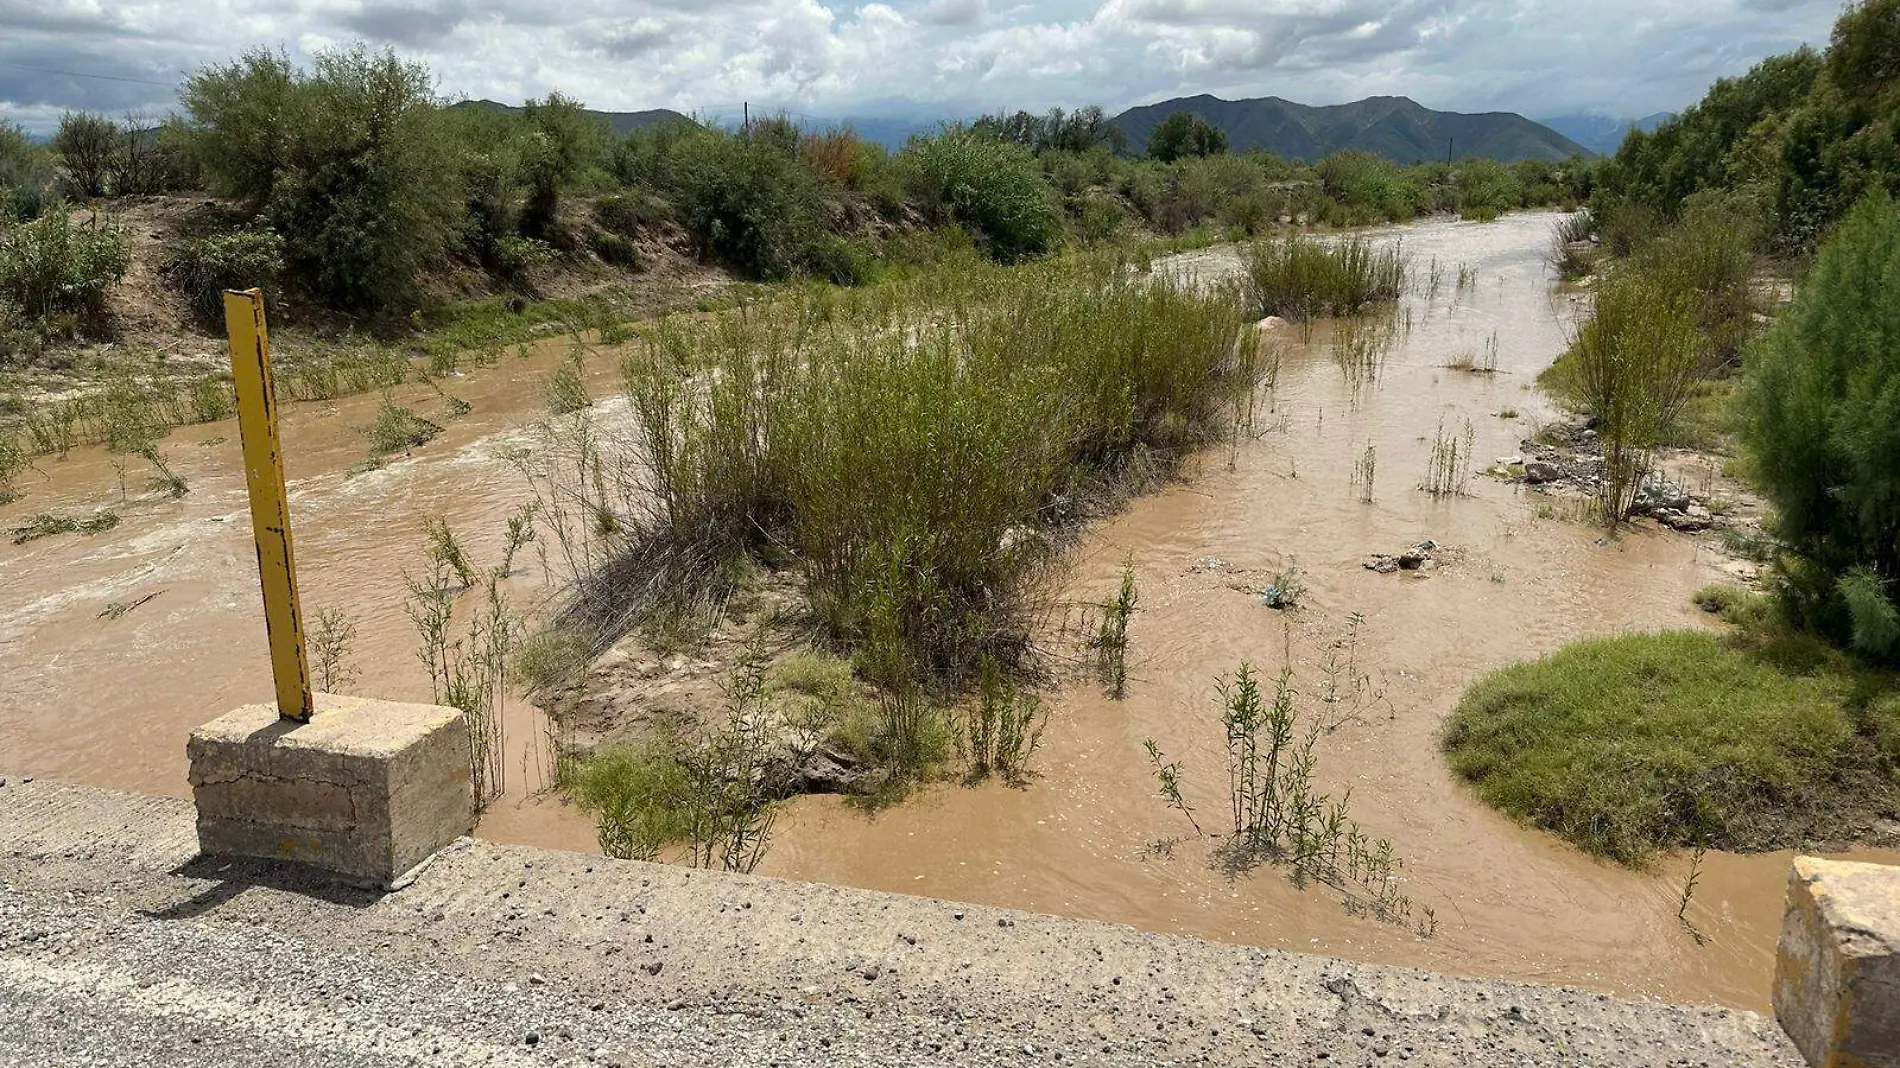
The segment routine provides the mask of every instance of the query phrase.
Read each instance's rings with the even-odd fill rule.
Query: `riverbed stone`
[[[1900,867],[1797,857],[1791,872],[1777,961],[1773,1000],[1777,1018],[1803,1055],[1814,1068],[1900,1068]]]
[[[187,745],[201,853],[289,860],[315,866],[355,881],[385,887],[397,886],[439,849],[470,832],[475,804],[470,779],[470,735],[466,716],[452,708],[318,693],[312,718],[306,724],[280,718],[274,703],[241,707],[193,731]]]

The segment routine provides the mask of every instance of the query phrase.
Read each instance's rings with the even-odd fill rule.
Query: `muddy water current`
[[[1075,604],[1107,600],[1131,560],[1142,598],[1130,628],[1129,693],[1115,702],[1080,680],[1046,694],[1053,716],[1030,788],[939,786],[872,817],[829,797],[786,805],[764,873],[1059,913],[1250,944],[1688,1001],[1765,1008],[1787,855],[1709,855],[1684,923],[1677,916],[1686,858],[1639,873],[1596,862],[1479,804],[1447,769],[1436,744],[1442,721],[1475,676],[1585,636],[1704,623],[1689,594],[1723,576],[1713,539],[1642,530],[1611,539],[1594,527],[1551,515],[1538,496],[1478,474],[1552,413],[1533,380],[1561,348],[1575,309],[1541,264],[1553,217],[1521,214],[1490,225],[1432,222],[1378,235],[1402,242],[1417,276],[1382,345],[1334,325],[1270,330],[1283,364],[1246,437],[1204,455],[1186,477],[1098,525],[1075,555],[1064,595]],[[136,459],[128,464],[123,522],[114,531],[0,546],[0,769],[156,793],[185,793],[184,738],[192,726],[270,691],[234,425],[214,424],[175,431],[164,448],[191,491],[176,501],[146,493]],[[444,514],[480,563],[499,555],[505,515],[532,495],[509,459],[544,413],[543,380],[563,351],[556,343],[446,384],[472,411],[449,421],[428,387],[408,386],[395,397],[447,426],[438,440],[380,469],[352,477],[378,397],[289,406],[285,438],[305,608],[346,607],[358,625],[356,691],[399,700],[430,697],[403,605],[402,572],[419,564],[422,516]],[[1143,739],[1182,763],[1187,798],[1210,829],[1227,817],[1215,676],[1249,659],[1271,675],[1289,660],[1307,694],[1324,685],[1323,663],[1355,612],[1362,620],[1351,656],[1368,679],[1351,720],[1321,740],[1318,778],[1329,791],[1351,788],[1354,817],[1404,857],[1405,894],[1437,915],[1435,935],[1347,914],[1326,888],[1298,889],[1270,867],[1231,878],[1213,864],[1213,846],[1157,798]],[[593,848],[588,821],[546,793],[540,716],[517,701],[508,712],[508,792],[484,814],[482,835],[565,848]],[[0,509],[0,527],[13,528],[35,513],[121,505],[121,475],[100,450],[80,450],[25,479],[26,499]],[[1464,446],[1467,423],[1477,462],[1462,494],[1434,498],[1418,489],[1440,436]],[[1375,574],[1363,561],[1427,539],[1439,545],[1430,573]],[[552,594],[533,545],[519,556],[510,594],[527,607]],[[1212,278],[1238,269],[1233,252],[1219,249],[1170,260],[1167,268]],[[1269,609],[1255,591],[1295,568],[1305,591],[1294,611]],[[596,397],[612,390],[611,357],[591,361]],[[1354,477],[1369,446],[1375,459],[1370,503]],[[106,610],[154,595],[115,619]]]

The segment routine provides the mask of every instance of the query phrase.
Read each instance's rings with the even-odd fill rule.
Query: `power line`
[[[175,89],[177,82],[163,82],[147,79],[89,73],[32,66],[4,61],[0,61],[0,67],[4,67],[40,73],[130,83],[151,85]]]

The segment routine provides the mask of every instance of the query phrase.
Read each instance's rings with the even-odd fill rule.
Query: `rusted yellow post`
[[[275,402],[263,298],[259,289],[224,292],[226,323],[230,341],[241,440],[279,716],[307,722],[313,712],[313,696],[309,682],[289,523],[277,408]]]

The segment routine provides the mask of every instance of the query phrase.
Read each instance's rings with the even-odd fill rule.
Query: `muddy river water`
[[[1395,336],[1374,381],[1342,373],[1334,329],[1275,329],[1284,365],[1248,439],[1208,453],[1185,478],[1098,525],[1076,554],[1066,595],[1077,602],[1106,600],[1131,560],[1142,598],[1130,628],[1129,693],[1117,702],[1079,681],[1047,694],[1053,716],[1030,788],[938,786],[873,817],[830,798],[799,798],[784,811],[763,873],[1124,922],[1141,928],[1442,970],[1583,986],[1614,993],[1765,1008],[1788,855],[1710,855],[1687,915],[1701,939],[1676,918],[1685,858],[1639,873],[1596,862],[1479,804],[1448,770],[1436,747],[1441,722],[1476,675],[1589,635],[1705,623],[1689,594],[1722,576],[1713,540],[1648,530],[1606,540],[1598,528],[1549,516],[1524,489],[1475,475],[1462,495],[1435,498],[1419,490],[1438,431],[1462,440],[1467,419],[1481,469],[1553,415],[1533,379],[1562,347],[1573,311],[1541,263],[1554,217],[1527,213],[1486,225],[1435,221],[1379,235],[1403,242],[1419,280],[1395,319]],[[146,493],[139,460],[127,464],[122,524],[105,533],[0,545],[0,769],[153,793],[186,793],[184,739],[194,725],[270,692],[234,425],[224,422],[174,431],[163,448],[191,491],[177,501]],[[428,386],[404,386],[395,397],[447,426],[434,442],[378,470],[350,477],[379,397],[289,405],[285,437],[305,609],[345,607],[357,623],[355,692],[402,700],[430,697],[403,605],[402,572],[419,564],[423,516],[445,515],[480,563],[499,555],[505,515],[532,494],[508,458],[544,412],[543,381],[564,350],[555,342],[446,384],[472,410],[449,421]],[[1316,690],[1322,656],[1354,612],[1362,616],[1355,656],[1383,698],[1321,742],[1319,778],[1329,790],[1351,787],[1354,816],[1405,858],[1406,894],[1438,915],[1435,936],[1348,915],[1328,889],[1297,889],[1271,868],[1230,879],[1211,863],[1212,848],[1157,798],[1143,739],[1182,763],[1188,797],[1211,829],[1227,811],[1215,676],[1249,659],[1271,674],[1290,658],[1301,690]],[[566,848],[593,848],[589,822],[543,789],[539,715],[518,701],[509,711],[509,791],[484,814],[481,835]],[[91,448],[39,464],[20,501],[0,509],[0,529],[37,513],[121,505],[121,477],[110,456]],[[1362,561],[1428,538],[1442,546],[1443,565],[1428,574],[1375,574]],[[1296,565],[1306,588],[1297,610],[1276,612],[1243,588]],[[512,595],[527,606],[552,592],[532,546],[518,560]],[[1235,269],[1233,253],[1216,249],[1175,260],[1172,269],[1212,274]],[[1377,457],[1370,504],[1352,481],[1368,445]],[[613,390],[612,353],[589,361],[596,397]],[[1496,374],[1472,374],[1446,365],[1495,352]],[[114,619],[106,609],[154,596]]]

